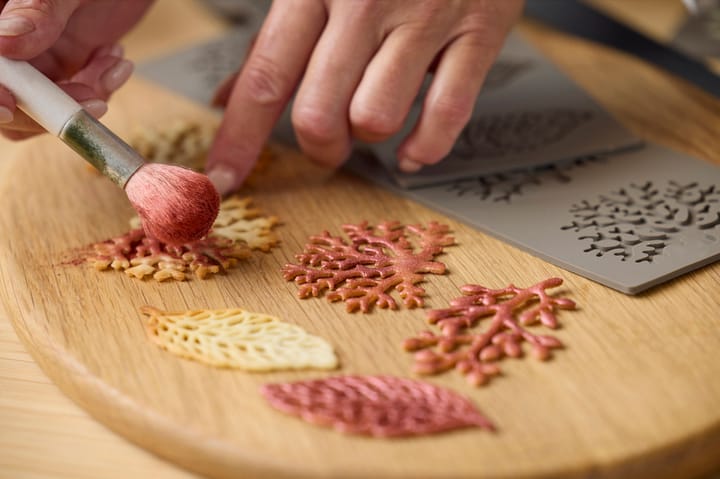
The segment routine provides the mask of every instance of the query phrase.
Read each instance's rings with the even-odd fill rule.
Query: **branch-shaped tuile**
[[[299,264],[286,264],[283,269],[283,277],[300,285],[299,298],[318,297],[328,291],[326,297],[331,301],[344,301],[349,312],[360,311],[369,312],[375,303],[382,308],[397,309],[397,303],[391,295],[392,290],[396,290],[407,308],[423,307],[425,290],[417,284],[423,282],[425,274],[444,274],[446,270],[445,264],[434,261],[434,257],[442,253],[445,246],[454,245],[454,239],[449,233],[449,227],[432,221],[425,227],[418,225],[403,226],[398,222],[383,222],[375,228],[364,222],[356,225],[344,225],[343,229],[350,241],[331,235],[327,232],[311,237],[302,254],[296,255]]]
[[[523,355],[522,342],[528,343],[534,356],[542,361],[550,358],[553,349],[562,347],[562,343],[553,336],[532,334],[526,327],[539,323],[551,329],[559,327],[555,312],[560,309],[575,309],[575,302],[565,298],[555,298],[549,295],[546,290],[563,284],[560,278],[551,278],[525,289],[511,285],[502,289],[491,289],[477,285],[466,285],[461,288],[463,296],[452,301],[450,308],[433,310],[428,313],[428,323],[438,325],[440,334],[427,331],[405,341],[403,347],[409,351],[416,351],[414,371],[420,374],[437,374],[454,367],[464,374],[470,383],[477,386],[486,383],[490,377],[501,373],[497,361],[506,356],[516,358]],[[491,318],[486,331],[470,331],[484,318]]]

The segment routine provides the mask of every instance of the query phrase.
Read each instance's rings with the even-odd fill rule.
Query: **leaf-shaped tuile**
[[[382,222],[376,228],[364,222],[357,225],[344,225],[343,229],[351,241],[325,233],[311,237],[302,254],[296,255],[299,264],[286,264],[283,268],[283,275],[286,280],[292,280],[300,286],[298,297],[303,298],[320,296],[327,290],[326,298],[331,301],[344,301],[349,312],[360,311],[369,312],[374,304],[382,308],[397,309],[397,302],[390,294],[395,290],[407,308],[423,307],[425,290],[417,284],[424,281],[424,274],[445,274],[446,268],[443,263],[434,261],[434,257],[442,253],[445,247],[455,244],[447,226],[432,221],[425,227],[418,225],[403,226],[398,222]]]
[[[263,371],[297,369],[335,369],[339,363],[331,346],[323,339],[308,333],[298,326],[283,322],[274,317],[238,309],[194,310],[182,312],[165,312],[146,305],[140,311],[147,316],[146,329],[151,339],[161,347],[176,355],[219,367],[237,368],[249,371]]]
[[[562,343],[555,336],[534,334],[525,327],[540,322],[543,326],[553,329],[558,327],[556,310],[575,308],[575,302],[566,298],[557,298],[550,295],[546,290],[563,284],[561,278],[550,278],[530,287],[520,288],[510,285],[502,289],[491,289],[477,285],[466,285],[461,288],[463,296],[452,301],[449,308],[433,310],[428,313],[428,321],[441,329],[438,334],[427,330],[404,342],[404,348],[409,351],[416,351],[414,371],[420,374],[436,374],[454,368],[466,376],[467,381],[476,386],[484,385],[491,377],[501,373],[497,362],[504,357],[518,358],[523,355],[522,344],[529,344],[532,355],[541,360],[550,359],[553,349],[562,348]],[[472,330],[483,318],[488,318],[486,330]]]
[[[299,417],[308,422],[318,425],[331,427],[343,433],[387,437],[426,435],[466,427],[477,427],[493,431],[494,426],[469,400],[451,390],[438,387],[429,383],[392,376],[362,376],[345,375],[314,380],[263,385],[261,393],[273,407],[283,412]]]

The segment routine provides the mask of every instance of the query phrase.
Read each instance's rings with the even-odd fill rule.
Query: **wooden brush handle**
[[[69,119],[78,111],[82,110],[82,106],[39,71],[27,62],[8,59],[0,56],[0,83],[13,93],[20,108],[44,128],[53,135],[58,136]]]

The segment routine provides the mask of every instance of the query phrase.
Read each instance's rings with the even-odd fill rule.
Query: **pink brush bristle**
[[[126,184],[125,191],[129,199],[141,218],[146,234],[168,244],[182,244],[200,239],[208,233],[219,211],[220,199],[219,194],[206,176],[182,167],[158,164],[146,164],[137,171]]]

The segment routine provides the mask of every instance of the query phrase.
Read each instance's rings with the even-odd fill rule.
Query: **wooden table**
[[[45,377],[19,342],[9,322],[0,316],[0,479],[47,478],[124,478],[129,477],[186,478],[196,477],[157,458],[108,431],[71,402]],[[646,77],[660,89],[643,91],[644,97],[626,101],[629,95],[638,93],[621,88],[603,88],[597,80],[604,72],[598,71],[593,60],[614,54],[531,25],[523,25],[523,32],[608,108],[630,127],[638,129],[650,140],[684,149],[699,156],[709,157],[720,150],[716,129],[677,121],[675,112],[681,107],[690,118],[714,120],[717,125],[720,102],[650,68],[633,68],[634,75]],[[209,38],[221,30],[223,25],[190,1],[161,0],[141,26],[127,38],[128,55],[136,59],[149,57],[170,47]],[[679,1],[643,0],[597,0],[596,2],[620,17],[633,22],[637,21],[644,30],[658,37],[668,37],[681,16],[682,8]],[[10,151],[18,145],[2,142],[3,153]]]

